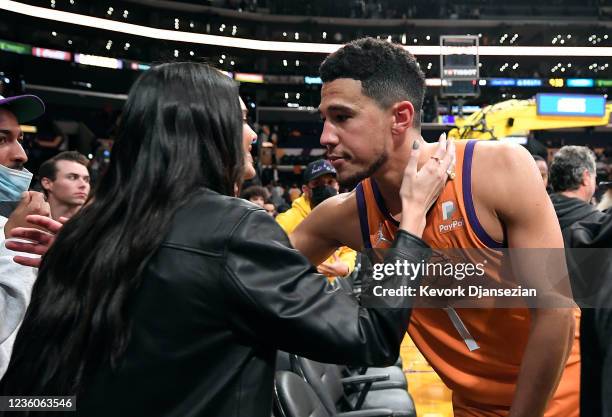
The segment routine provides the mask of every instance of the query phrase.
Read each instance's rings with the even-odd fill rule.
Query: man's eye
[[[8,139],[7,138],[6,136],[0,136],[0,144],[2,144],[6,143]]]
[[[345,115],[337,115],[335,117],[338,122],[344,122],[349,119],[349,116]]]

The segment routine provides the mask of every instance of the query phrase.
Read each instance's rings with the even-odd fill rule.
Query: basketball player
[[[425,143],[420,135],[419,117],[425,89],[424,76],[413,56],[403,49],[388,42],[365,38],[350,43],[329,56],[320,67],[323,84],[319,109],[324,123],[321,140],[343,186],[356,186],[355,191],[325,200],[291,235],[292,244],[316,265],[327,258],[336,247],[345,245],[357,250],[388,247],[396,232],[401,216],[400,184],[414,141],[422,147],[419,166],[430,160],[437,145]],[[509,416],[514,417],[579,417],[579,354],[572,309],[518,309],[414,309],[408,334],[452,392],[455,417]],[[518,145],[461,140],[456,143],[456,165],[440,197],[428,213],[423,239],[434,248],[563,248],[563,242],[554,210],[542,184],[540,174],[530,154]]]

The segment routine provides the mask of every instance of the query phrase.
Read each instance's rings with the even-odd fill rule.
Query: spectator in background
[[[596,177],[596,162],[595,155],[588,147],[578,146],[563,146],[555,156],[550,167],[550,182],[555,192],[551,197],[561,226],[565,246],[568,250],[566,256],[574,298],[587,303],[588,308],[581,308],[580,335],[581,368],[580,379],[580,416],[603,417],[612,415],[612,314],[612,309],[603,307],[609,307],[612,294],[612,267],[605,252],[596,252],[598,248],[612,248],[612,217],[598,210],[589,203],[595,191]],[[610,194],[607,190],[604,199]],[[602,183],[604,187],[611,183]],[[594,249],[588,252],[582,249]],[[588,262],[583,259],[586,254]],[[576,248],[581,251],[571,251]]]
[[[38,136],[35,142],[41,148],[48,149],[53,152],[63,151],[68,149],[68,142],[62,132],[60,131],[55,123],[49,119],[45,119],[38,124]]]
[[[267,200],[264,204],[264,208],[269,215],[273,217],[276,217],[278,213],[277,212],[275,204],[270,200]]]
[[[19,124],[35,119],[44,113],[44,104],[38,97],[30,95],[4,98],[0,96],[0,200],[2,211],[0,219],[0,377],[4,374],[9,362],[15,337],[30,300],[30,293],[36,277],[36,269],[20,265],[14,262],[13,257],[19,254],[8,249],[5,245],[5,238],[14,228],[29,225],[25,219],[28,214],[49,215],[49,207],[42,194],[34,191],[28,192],[32,175],[23,168],[28,159],[20,143],[23,134]]]
[[[550,192],[549,185],[549,170],[548,165],[545,159],[542,157],[538,155],[533,155],[533,157],[539,170],[541,174],[544,185],[548,192],[549,190]]]
[[[563,146],[555,155],[550,167],[550,183],[554,192],[551,197],[561,228],[564,239],[566,239],[571,225],[579,221],[596,221],[604,215],[589,203],[595,192],[596,186],[596,165],[595,154],[589,148],[582,146]]]
[[[67,151],[60,153],[54,157],[44,162],[39,169],[40,180],[43,191],[50,205],[52,218],[57,220],[61,217],[70,218],[81,208],[88,198],[90,190],[90,175],[88,170],[89,160],[83,155],[76,151]]]
[[[275,206],[277,213],[281,213],[287,211],[289,208],[287,201],[288,199],[288,194],[285,190],[280,184],[274,182],[268,185],[268,189],[270,193],[270,200]]]
[[[298,187],[297,184],[294,183],[288,191],[289,197],[291,203],[297,199],[301,196],[302,192]]]
[[[266,200],[268,199],[268,195],[267,191],[263,186],[251,186],[242,191],[241,199],[242,198],[251,202],[263,208]]]
[[[338,194],[339,186],[336,176],[336,171],[329,161],[321,159],[308,164],[304,172],[304,179],[305,185],[302,186],[302,196],[294,200],[291,208],[285,212],[278,215],[276,219],[285,232],[289,234],[307,217],[316,206],[331,196]],[[319,272],[329,277],[346,276],[352,272],[355,266],[356,252],[348,247],[341,247],[328,259],[317,267]]]

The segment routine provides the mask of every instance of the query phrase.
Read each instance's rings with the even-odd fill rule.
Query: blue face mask
[[[16,170],[0,165],[0,202],[16,202],[20,201],[23,192],[28,191],[32,178],[33,174],[25,169],[21,170]]]

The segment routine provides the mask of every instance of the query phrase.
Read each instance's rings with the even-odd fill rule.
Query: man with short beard
[[[4,98],[0,96],[0,212],[0,270],[0,340],[0,377],[4,374],[9,361],[15,336],[29,303],[31,289],[36,277],[36,269],[16,264],[12,258],[19,253],[8,250],[5,246],[5,237],[16,227],[27,226],[26,216],[32,214],[49,216],[49,207],[41,193],[28,191],[32,175],[23,168],[28,159],[21,145],[23,134],[19,124],[39,117],[44,111],[44,105],[38,97],[30,95]]]
[[[301,223],[290,237],[294,247],[306,255],[314,265],[323,261],[341,244],[357,250],[388,247],[395,235],[402,214],[399,193],[402,175],[412,150],[421,148],[419,167],[433,158],[437,145],[425,143],[420,133],[420,116],[425,90],[425,78],[414,57],[400,46],[369,37],[348,43],[325,59],[320,68],[323,84],[319,109],[324,124],[320,142],[326,149],[342,186],[356,186],[353,192],[332,197],[320,205]],[[575,309],[512,308],[432,309],[413,310],[408,333],[421,352],[453,392],[454,417],[510,416],[515,417],[579,417],[579,353],[574,321]],[[456,145],[456,165],[441,195],[428,212],[423,238],[432,248],[474,248],[488,254],[497,266],[504,262],[501,248],[563,248],[563,241],[553,207],[542,184],[541,176],[531,155],[521,146],[490,141],[458,141]],[[496,284],[506,284],[499,272],[490,276]]]

